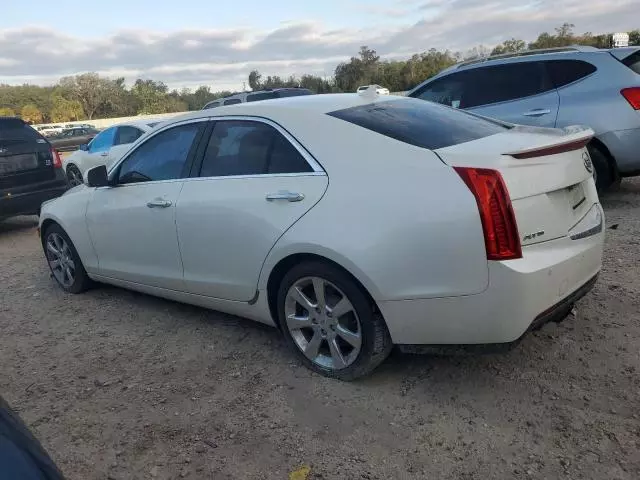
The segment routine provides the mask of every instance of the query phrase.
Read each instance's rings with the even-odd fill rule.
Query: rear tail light
[[[640,87],[632,87],[621,90],[621,93],[631,106],[636,110],[640,110]]]
[[[53,148],[51,148],[51,154],[53,161],[53,167],[56,168],[62,168],[62,160],[58,151]]]
[[[501,175],[498,171],[488,169],[453,167],[474,195],[479,209],[484,236],[487,255],[487,259],[500,261],[521,258],[522,254],[520,240],[514,213],[508,191]]]

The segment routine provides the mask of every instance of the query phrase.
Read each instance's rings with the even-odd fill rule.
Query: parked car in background
[[[305,88],[277,88],[275,89],[267,89],[254,91],[237,93],[223,98],[212,101],[206,104],[203,108],[203,110],[217,107],[247,102],[252,102],[264,100],[296,96],[313,95],[312,91]]]
[[[411,97],[428,100],[513,123],[546,127],[563,127],[573,124],[585,124],[595,130],[595,138],[587,145],[595,168],[596,183],[600,189],[606,189],[622,177],[640,175],[640,47],[619,48],[604,50],[588,47],[569,47],[553,49],[528,51],[463,62],[448,69],[421,84],[409,93]]]
[[[83,176],[88,169],[100,165],[109,166],[121,157],[139,137],[153,128],[159,122],[129,122],[110,127],[100,132],[87,144],[80,145],[79,150],[74,152],[63,160],[63,166],[70,184],[74,186],[83,183]]]
[[[38,214],[42,202],[59,196],[68,189],[68,183],[62,167],[62,163],[59,155],[52,146],[42,135],[19,118],[15,117],[0,117],[0,219],[25,214]]]
[[[75,123],[71,124],[68,124],[64,125],[65,130],[66,129],[77,128],[88,128],[95,129],[95,127],[93,125],[84,123]]]
[[[70,151],[78,149],[79,145],[87,144],[101,131],[91,128],[71,128],[63,130],[60,134],[50,136],[49,139],[50,143],[59,151]]]
[[[376,84],[372,85],[359,86],[356,92],[361,93],[371,88],[375,89],[377,94],[382,95],[388,95],[390,94],[389,89]]]
[[[566,318],[574,302],[591,288],[601,267],[604,221],[585,147],[594,131],[579,127],[563,130],[514,127],[413,98],[334,93],[221,107],[173,118],[150,132],[108,169],[103,166],[88,170],[86,184],[43,206],[40,222],[43,249],[56,282],[69,293],[81,293],[95,280],[243,316],[279,327],[290,345],[308,367],[325,375],[347,380],[366,374],[383,361],[395,343],[413,350],[418,345],[507,344],[546,322]]]
[[[59,134],[63,131],[63,127],[61,126],[50,126],[50,125],[43,128],[42,127],[39,131],[42,135],[46,137],[50,137]]]

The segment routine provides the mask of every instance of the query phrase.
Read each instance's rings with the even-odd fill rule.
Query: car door
[[[181,291],[183,272],[176,232],[176,203],[185,177],[190,170],[191,162],[206,121],[190,121],[162,129],[132,150],[110,173],[110,182],[113,186],[96,188],[88,207],[86,216],[88,228],[97,257],[99,274],[116,279],[152,286]]]
[[[196,178],[186,179],[177,205],[176,222],[184,269],[185,288],[191,293],[236,301],[248,301],[254,297],[261,268],[268,253],[283,233],[311,208],[323,195],[329,183],[326,174],[310,155],[283,129],[267,120],[247,119],[236,117],[216,121],[209,136],[200,164],[196,166]]]
[[[559,96],[543,62],[534,62],[526,61],[468,69],[439,78],[428,84],[410,96],[433,101],[454,107],[464,109],[477,114],[511,123],[547,127],[554,127],[559,107]]]

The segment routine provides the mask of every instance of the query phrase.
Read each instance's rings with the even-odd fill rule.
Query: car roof
[[[272,99],[267,102],[248,102],[231,105],[221,106],[214,109],[199,110],[176,117],[171,118],[165,125],[176,122],[193,119],[235,115],[244,116],[267,116],[271,113],[302,111],[312,114],[324,114],[334,111],[362,105],[407,98],[403,96],[383,95],[376,94],[372,96],[353,93],[339,93],[332,94],[309,95]]]
[[[161,123],[165,121],[164,119],[149,119],[145,121],[131,121],[115,124],[105,128],[126,126],[130,126],[142,129],[142,130],[147,131],[151,129],[148,124],[157,122]]]

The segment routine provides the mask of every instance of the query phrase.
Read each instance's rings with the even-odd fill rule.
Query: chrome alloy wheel
[[[72,165],[67,169],[67,175],[69,183],[72,187],[83,184],[84,182],[82,175],[78,168]]]
[[[348,367],[357,359],[362,343],[362,333],[360,321],[354,307],[345,294],[333,284],[319,277],[305,277],[296,281],[288,290],[285,301],[285,315],[286,325],[296,345],[309,360],[322,367],[337,370]]]
[[[65,287],[69,288],[74,283],[75,277],[76,266],[69,246],[63,237],[57,233],[52,233],[47,237],[46,244],[46,253],[48,262],[52,272],[58,282]]]

